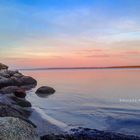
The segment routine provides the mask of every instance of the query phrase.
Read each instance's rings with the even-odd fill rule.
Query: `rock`
[[[18,105],[22,107],[31,107],[32,106],[30,102],[25,100],[24,102],[24,100],[22,101],[17,102],[17,106]]]
[[[12,76],[18,76],[22,74],[17,71],[7,70],[4,71],[0,71],[0,76],[7,77],[5,78],[10,78]]]
[[[14,93],[16,90],[21,89],[17,86],[7,86],[9,87],[5,87],[0,90],[3,94],[9,94]]]
[[[25,98],[26,97],[26,93],[24,89],[18,89],[14,91],[14,95],[17,97],[21,98]]]
[[[0,117],[0,139],[3,140],[39,140],[39,138],[34,127],[29,123],[21,119],[12,117]]]
[[[6,78],[10,78],[10,75],[6,73],[4,72],[6,71],[0,71],[0,74],[1,78],[5,77]]]
[[[28,85],[26,86],[32,85],[36,86],[37,82],[36,80],[31,77],[27,76],[23,76],[19,78],[12,76],[10,78],[6,78],[1,76],[0,79],[0,88],[6,87],[9,86],[24,86]]]
[[[5,86],[10,86],[14,85],[14,84],[12,79],[3,77],[3,78],[0,79],[0,88],[7,87]]]
[[[5,73],[11,76],[12,76],[17,73],[18,73],[18,71],[6,70]]]
[[[0,117],[7,117],[5,116],[9,117],[8,116],[12,117],[16,117],[24,119],[28,118],[30,116],[31,112],[20,108],[20,107],[8,105],[3,103],[0,103]]]
[[[11,105],[15,103],[9,96],[6,95],[8,94],[3,94],[2,92],[2,95],[0,91],[0,103],[7,104],[7,105]]]
[[[51,87],[45,86],[41,86],[43,87],[38,88],[36,92],[36,94],[41,95],[39,94],[44,94],[49,95],[47,94],[52,94],[56,91]]]
[[[41,140],[140,140],[140,137],[131,135],[126,135],[118,133],[109,132],[101,131],[95,129],[83,128],[78,128],[80,129],[75,129],[73,133],[65,134],[49,134],[41,137]]]
[[[5,87],[0,90],[1,93],[4,94],[9,94],[13,93],[16,97],[23,98],[25,98],[26,94],[25,89],[21,87],[15,86],[7,86],[9,87]]]
[[[23,107],[31,107],[32,106],[30,102],[24,99],[22,99],[15,97],[11,96],[10,98],[14,101],[15,101],[15,104],[20,106]]]
[[[22,85],[22,81],[20,80],[21,79],[13,76],[11,76],[10,79],[12,80],[13,84],[13,85],[17,86],[21,86]]]
[[[29,76],[24,76],[20,78],[21,85],[36,85],[37,83],[37,81],[33,78]]]
[[[23,75],[20,73],[16,73],[12,76],[19,78],[21,78]]]
[[[8,69],[8,66],[4,64],[0,63],[0,70],[4,70]]]

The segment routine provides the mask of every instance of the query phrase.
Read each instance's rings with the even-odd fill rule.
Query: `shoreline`
[[[52,118],[46,114],[40,109],[35,107],[32,107],[33,111],[30,117],[29,116],[29,120],[33,122],[33,123],[37,125],[37,131],[39,135],[39,136],[48,135],[54,133],[58,135],[59,134],[65,134],[66,130],[68,130],[67,127],[68,127],[67,125],[56,120]]]
[[[118,140],[116,139],[123,140],[140,140],[140,137],[136,136],[120,134],[121,133],[107,132],[94,129],[84,128],[80,127],[76,128],[70,128],[65,124],[53,119],[46,114],[40,109],[39,108],[35,108],[30,102],[26,100],[26,94],[28,94],[27,91],[31,89],[36,87],[37,83],[37,81],[33,78],[29,76],[25,76],[21,73],[18,71],[12,71],[7,69],[5,70],[0,70],[0,112],[1,110],[0,118],[3,119],[0,123],[4,122],[3,121],[8,119],[20,122],[19,124],[26,123],[26,125],[24,124],[25,128],[29,129],[32,133],[30,133],[26,131],[24,132],[26,135],[21,136],[20,135],[21,139],[30,140],[39,140],[37,139],[46,140],[51,140],[59,138],[61,140],[61,139],[68,140],[66,139],[79,140],[77,139],[84,140],[93,140],[97,139],[104,140]],[[8,140],[13,139],[18,140],[19,136],[17,131],[9,135],[7,133],[6,137],[2,132],[4,131],[0,132],[0,139]],[[18,135],[14,137],[16,138],[11,138],[11,135],[16,133]],[[11,124],[10,127],[14,127],[15,124]],[[8,131],[9,131],[8,128],[2,128],[4,129]],[[23,125],[21,125],[21,128],[23,128]]]

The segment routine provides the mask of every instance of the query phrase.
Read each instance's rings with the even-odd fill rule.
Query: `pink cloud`
[[[140,51],[130,50],[132,51],[126,51],[125,53],[129,55],[140,55]]]

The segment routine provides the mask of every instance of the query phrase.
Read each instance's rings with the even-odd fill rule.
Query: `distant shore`
[[[140,68],[140,66],[111,66],[107,67],[52,67],[44,68],[46,67],[42,68],[32,68],[18,69],[21,70],[67,70],[76,69],[74,70],[79,69],[86,69],[84,70],[89,69],[136,69]]]

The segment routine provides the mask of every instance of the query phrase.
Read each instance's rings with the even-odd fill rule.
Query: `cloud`
[[[125,55],[133,55],[140,56],[140,51],[138,50],[139,51],[133,50],[128,51],[124,52],[127,54]]]
[[[112,56],[108,54],[95,54],[93,55],[88,56],[86,57],[93,58],[107,58]]]

